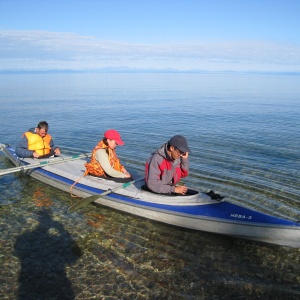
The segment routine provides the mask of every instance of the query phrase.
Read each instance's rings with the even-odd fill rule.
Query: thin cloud
[[[24,31],[2,30],[0,34],[0,70],[29,70],[33,69],[38,70],[66,69],[75,70],[90,70],[102,68],[121,68],[161,69],[170,68],[180,70],[203,70],[262,71],[300,71],[300,46],[281,44],[263,41],[233,41],[211,42],[191,42],[168,44],[137,44],[112,41],[105,41],[89,36],[82,36],[72,33],[61,33],[41,31]]]

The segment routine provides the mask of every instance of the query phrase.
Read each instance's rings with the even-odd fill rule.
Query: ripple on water
[[[64,75],[52,74],[48,75],[1,76],[2,113],[0,123],[3,130],[1,142],[16,143],[25,130],[44,118],[50,123],[52,135],[65,154],[90,152],[108,127],[119,129],[126,144],[118,149],[118,153],[125,165],[139,177],[144,173],[144,164],[149,155],[176,132],[187,136],[192,152],[190,156],[191,168],[190,176],[183,181],[204,191],[212,189],[226,196],[229,201],[288,218],[299,219],[299,120],[298,77],[243,76],[188,74],[137,74],[82,74]],[[18,294],[31,288],[29,281],[19,282],[24,262],[42,272],[33,279],[31,274],[26,274],[36,283],[55,282],[56,286],[47,293],[54,298],[53,290],[77,299],[241,299],[298,299],[300,282],[299,250],[178,228],[122,213],[103,207],[89,206],[79,212],[70,215],[65,212],[74,200],[69,195],[20,174],[13,174],[0,178],[0,299],[16,299]],[[26,242],[26,237],[32,238],[37,256],[28,253],[27,260],[16,255],[15,243],[23,237],[19,250],[31,251],[31,243]],[[45,233],[40,226],[40,213],[43,209],[49,212],[51,228]],[[1,169],[12,166],[7,160],[0,156]],[[36,103],[43,99],[44,111],[35,110]],[[32,113],[30,121],[24,111],[24,103]],[[39,233],[41,238],[33,239],[31,233]],[[121,113],[116,118],[116,107]],[[63,258],[66,252],[71,259]],[[63,281],[65,289],[59,288]],[[16,105],[11,109],[12,101]]]

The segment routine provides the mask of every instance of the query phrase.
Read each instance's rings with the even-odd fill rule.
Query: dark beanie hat
[[[190,150],[188,146],[186,138],[180,135],[176,135],[172,137],[169,142],[169,145],[175,147],[181,151],[182,152],[190,152]]]

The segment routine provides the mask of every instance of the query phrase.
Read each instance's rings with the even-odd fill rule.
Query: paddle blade
[[[101,197],[101,195],[92,195],[94,196],[87,197],[83,199],[80,200],[72,205],[68,208],[68,213],[70,213],[74,212],[83,207],[88,205],[89,204],[93,202]]]
[[[144,179],[145,178],[141,178],[125,183],[118,187],[116,187],[112,189],[108,189],[106,192],[88,197],[80,200],[76,203],[69,207],[68,212],[73,212],[79,209],[80,208],[85,206],[92,202],[93,202],[101,197],[109,194],[113,192],[122,188],[125,188],[134,183]]]

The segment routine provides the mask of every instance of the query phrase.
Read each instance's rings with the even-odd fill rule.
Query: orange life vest
[[[96,151],[100,149],[106,149],[108,156],[109,161],[112,168],[118,171],[122,172],[124,166],[120,164],[120,160],[117,158],[116,153],[114,149],[111,149],[101,140],[92,151],[91,159],[89,163],[85,163],[86,170],[84,174],[84,175],[88,175],[88,174],[96,176],[106,176],[105,172],[96,158]]]
[[[27,137],[28,143],[28,149],[36,152],[40,155],[46,155],[50,153],[51,151],[50,143],[52,138],[50,134],[48,134],[43,138],[37,134],[36,133],[28,132],[27,132],[23,134]]]

